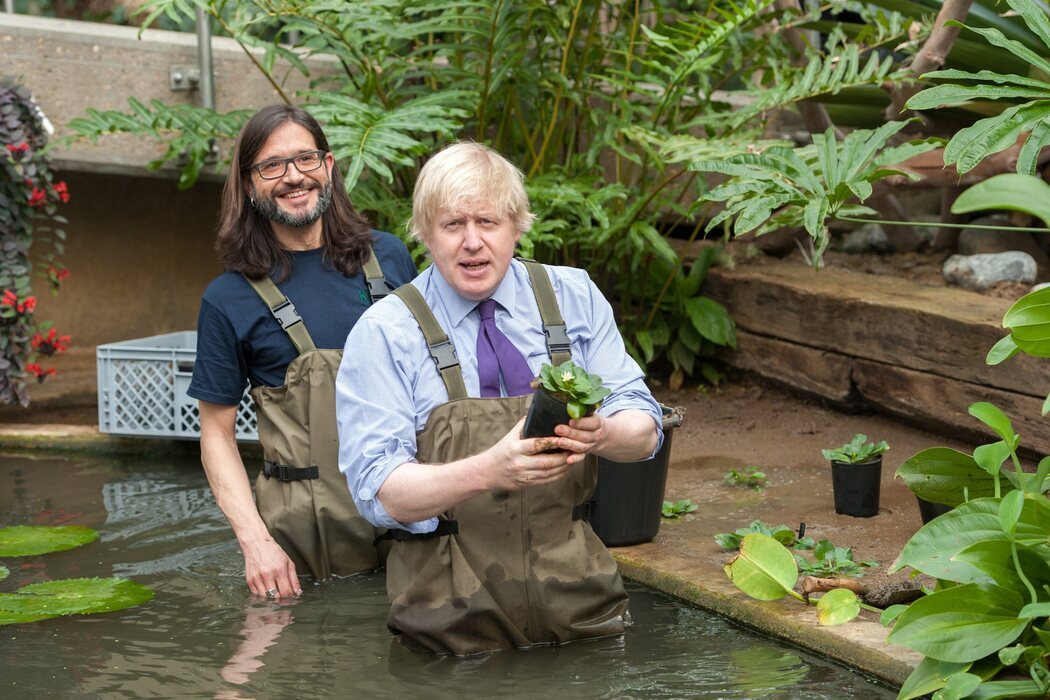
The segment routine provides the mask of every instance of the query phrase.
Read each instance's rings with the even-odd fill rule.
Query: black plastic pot
[[[567,411],[567,404],[551,395],[542,389],[538,389],[533,395],[522,433],[522,438],[547,437],[555,435],[554,429],[557,425],[568,424],[570,418]]]
[[[836,513],[859,517],[872,517],[878,514],[880,497],[882,456],[868,462],[852,464],[836,461],[831,462],[832,480]]]
[[[928,501],[916,496],[922,521],[924,525],[953,509],[951,506]]]
[[[683,410],[662,406],[664,441],[659,451],[651,459],[628,463],[619,463],[598,457],[598,484],[589,504],[587,519],[594,531],[605,545],[611,547],[632,545],[651,541],[659,531],[673,430],[682,424]]]

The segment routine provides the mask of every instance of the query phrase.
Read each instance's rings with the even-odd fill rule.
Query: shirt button
[[[364,499],[371,499],[373,495],[372,490],[368,488],[364,488],[359,492],[359,496]]]

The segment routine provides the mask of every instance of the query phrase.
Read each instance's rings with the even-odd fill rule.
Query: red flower
[[[36,207],[43,206],[46,202],[46,191],[45,191],[33,186],[32,192],[28,200],[29,207]]]
[[[24,142],[18,145],[10,144],[6,144],[7,151],[13,155],[27,152],[29,149],[29,144]]]
[[[57,374],[56,369],[54,368],[43,369],[38,363],[31,363],[26,366],[26,370],[30,373],[37,379],[38,383],[43,383],[47,376]]]
[[[63,203],[69,202],[70,196],[67,185],[64,181],[56,182],[53,187],[54,191],[59,197]]]
[[[71,339],[70,335],[56,336],[56,330],[52,327],[45,337],[38,333],[34,334],[31,340],[32,347],[45,356],[51,356],[58,352],[62,352],[66,350]]]
[[[5,289],[2,298],[0,298],[0,306],[8,306],[13,308],[17,306],[18,298],[16,294],[9,289]]]
[[[62,268],[58,267],[51,263],[47,268],[46,275],[53,289],[55,290],[59,289],[62,281],[69,277],[70,273],[68,269],[63,267]]]
[[[35,296],[30,296],[25,298],[22,302],[17,304],[16,310],[20,313],[30,313],[34,312],[37,301]]]

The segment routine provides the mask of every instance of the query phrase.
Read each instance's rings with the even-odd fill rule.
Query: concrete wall
[[[195,328],[200,295],[209,280],[220,272],[212,246],[218,211],[222,173],[212,174],[189,191],[177,191],[173,169],[150,173],[144,165],[165,151],[156,141],[126,136],[104,136],[96,146],[86,142],[63,146],[57,140],[71,133],[66,124],[89,108],[126,111],[129,95],[147,103],[154,98],[171,104],[195,102],[198,94],[169,90],[169,65],[197,63],[196,37],[192,34],[147,30],[140,39],[135,28],[0,13],[0,75],[13,77],[30,89],[55,127],[53,158],[60,178],[68,182],[72,200],[59,211],[69,220],[67,250],[64,261],[72,273],[58,297],[50,297],[42,280],[36,285],[39,298],[38,318],[53,320],[60,332],[73,334],[74,349],[87,355],[99,344]],[[217,38],[213,40],[217,110],[255,109],[281,100],[233,40]],[[306,87],[306,78],[279,69],[289,93]],[[315,71],[323,71],[329,64],[313,62]]]

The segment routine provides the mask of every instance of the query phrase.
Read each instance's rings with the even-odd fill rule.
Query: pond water
[[[0,627],[0,696],[7,698],[53,697],[74,698],[145,697],[214,698],[352,697],[523,697],[549,694],[564,698],[893,698],[893,692],[839,666],[756,635],[680,601],[634,584],[629,586],[634,623],[624,637],[521,652],[504,652],[463,659],[412,654],[395,643],[385,627],[387,604],[381,575],[368,575],[305,588],[302,599],[288,606],[250,600],[243,578],[243,561],[225,519],[213,501],[198,461],[187,459],[40,456],[0,454],[0,526],[81,524],[100,530],[100,540],[78,549],[36,557],[3,559],[12,574],[0,587],[6,593],[26,584],[61,578],[122,576],[150,586],[157,596],[142,606],[112,613],[52,619],[35,623]]]

